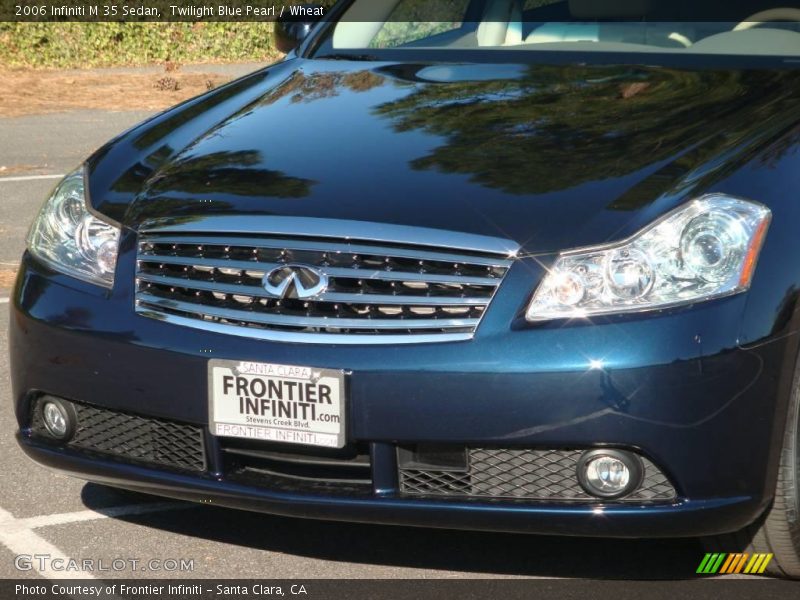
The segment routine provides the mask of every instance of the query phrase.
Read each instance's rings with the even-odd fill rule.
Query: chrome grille
[[[142,315],[183,325],[250,337],[290,341],[350,343],[391,343],[462,340],[471,338],[512,261],[508,254],[453,250],[429,246],[298,236],[174,233],[142,233],[138,244],[136,310]],[[262,279],[274,269],[288,265],[311,266],[328,277],[328,289],[311,299],[276,298],[264,289]]]

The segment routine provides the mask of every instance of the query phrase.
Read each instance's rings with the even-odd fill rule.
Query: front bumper
[[[287,489],[267,489],[237,484],[223,479],[189,476],[83,456],[50,447],[19,435],[20,444],[27,455],[37,462],[72,476],[131,490],[195,502],[293,517],[429,527],[577,536],[626,537],[685,537],[709,535],[737,528],[753,521],[764,509],[754,498],[742,497],[702,500],[684,500],[668,505],[643,507],[634,505],[601,506],[545,504],[495,504],[466,501],[460,502],[423,499],[406,500],[389,493],[366,498],[300,494]]]
[[[37,462],[87,479],[151,493],[283,515],[413,525],[555,534],[641,537],[705,535],[737,530],[754,521],[771,502],[786,383],[785,356],[793,351],[794,338],[783,338],[748,349],[736,347],[736,330],[746,297],[738,296],[646,319],[610,320],[594,326],[551,326],[523,329],[515,319],[531,287],[531,266],[520,262],[508,274],[473,341],[396,347],[284,344],[218,335],[159,322],[134,314],[131,284],[119,281],[111,294],[51,272],[25,257],[15,292],[10,331],[14,399],[23,450]],[[276,481],[271,485],[248,485],[228,478],[216,438],[206,434],[209,469],[195,476],[124,462],[42,443],[30,435],[30,403],[38,394],[46,393],[111,409],[206,427],[207,417],[207,363],[210,358],[262,361],[348,370],[348,437],[371,448],[372,488],[368,494],[334,494],[295,488]],[[414,442],[514,448],[581,448],[611,446],[635,450],[659,466],[674,485],[678,497],[670,503],[568,503],[415,498],[404,497],[397,488],[396,446]]]

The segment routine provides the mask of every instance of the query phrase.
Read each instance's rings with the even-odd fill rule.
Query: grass
[[[199,63],[273,60],[277,55],[272,43],[273,24],[269,23],[198,22],[194,23],[154,23],[132,22],[92,23],[26,23],[0,22],[0,66],[16,68],[74,68],[142,65],[164,63]]]

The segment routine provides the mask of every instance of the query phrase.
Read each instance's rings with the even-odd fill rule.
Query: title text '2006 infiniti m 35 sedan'
[[[35,461],[88,480],[156,494],[284,515],[395,524],[587,536],[646,537],[693,536],[716,540],[719,551],[772,553],[767,571],[800,577],[798,299],[800,283],[800,8],[780,0],[730,1],[719,19],[718,2],[649,0],[344,0],[315,25],[287,21],[276,28],[281,45],[296,45],[286,59],[153,117],[102,147],[57,186],[32,226],[13,297],[10,334],[14,398],[21,446]]]

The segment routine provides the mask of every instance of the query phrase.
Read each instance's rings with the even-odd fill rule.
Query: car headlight
[[[27,247],[31,253],[54,269],[83,280],[109,288],[113,285],[114,273],[117,258],[120,229],[91,214],[87,208],[84,185],[84,172],[82,168],[65,177],[44,204],[32,226],[27,241]]]
[[[561,318],[578,318],[603,314],[636,312],[687,304],[742,292],[749,288],[760,249],[770,221],[771,211],[761,204],[721,195],[707,195],[683,205],[623,242],[561,253],[540,284],[526,312],[527,321],[538,321]]]

